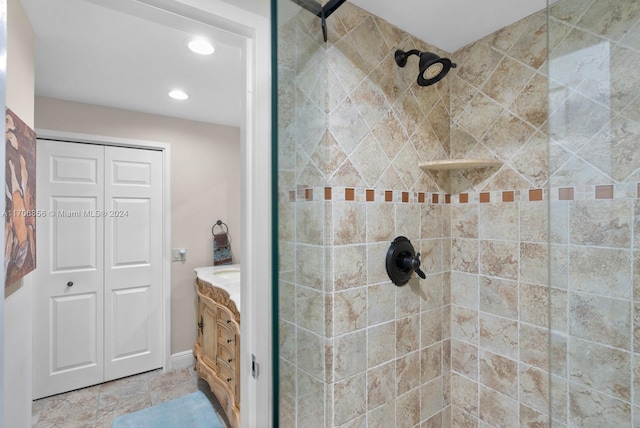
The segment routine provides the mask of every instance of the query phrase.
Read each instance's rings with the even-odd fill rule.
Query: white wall
[[[24,279],[5,289],[4,338],[4,412],[3,419],[5,427],[19,428],[31,426],[32,381],[32,318],[33,310],[32,301],[33,293],[28,274]],[[31,26],[19,0],[9,0],[7,4],[7,26],[8,38],[6,92],[6,105],[30,127],[34,127],[34,67],[35,37]]]
[[[211,227],[218,218],[227,224],[231,233],[234,261],[240,262],[241,247],[240,212],[241,185],[240,132],[239,128],[195,122],[116,109],[41,97],[36,97],[35,112],[35,124],[37,129],[43,129],[169,143],[171,147],[171,244],[173,248],[183,247],[187,249],[187,261],[171,263],[171,327],[172,331],[171,350],[172,354],[190,350],[196,338],[194,268],[213,264]]]

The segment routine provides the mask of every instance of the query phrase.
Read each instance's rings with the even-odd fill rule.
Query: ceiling
[[[390,0],[349,0],[354,4],[382,18],[422,40],[447,52],[452,53],[464,46],[532,14],[546,8],[547,0]]]
[[[128,1],[56,0],[21,0],[36,35],[35,84],[36,95],[224,125],[239,126],[241,119],[241,95],[243,91],[243,79],[241,49],[242,38],[221,30],[144,5]],[[209,39],[216,49],[213,55],[206,56],[195,54],[186,47],[193,35]],[[191,96],[188,100],[178,101],[168,97],[168,91],[179,87]],[[101,4],[108,4],[113,8],[106,8]]]
[[[239,126],[241,122],[241,100],[243,89],[241,38],[219,29],[180,17],[131,0],[21,0],[36,34],[35,89],[37,95],[217,124]],[[404,30],[450,53],[486,35],[544,8],[548,0],[349,0],[354,4],[386,20]],[[213,42],[217,52],[209,56],[196,55],[185,47],[193,35],[205,37]],[[269,14],[269,0],[222,0],[265,17]],[[186,102],[169,99],[167,92],[179,86],[191,96]]]

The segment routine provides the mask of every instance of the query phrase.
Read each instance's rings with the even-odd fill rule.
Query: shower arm
[[[326,19],[342,5],[346,0],[331,0],[323,6],[315,0],[290,0],[292,1],[320,18],[321,18],[321,23],[324,43],[328,41],[327,32]]]
[[[416,49],[413,49],[401,54],[398,53],[402,51],[396,51],[396,62],[400,67],[404,67],[406,65],[408,57],[412,55],[415,55],[419,57],[421,56],[422,52]]]

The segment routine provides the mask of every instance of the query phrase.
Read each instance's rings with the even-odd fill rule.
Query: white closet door
[[[162,366],[162,241],[163,208],[162,153],[157,151],[109,147],[105,147],[105,356],[105,381],[157,368]]]
[[[35,271],[34,358],[34,398],[39,398],[162,367],[162,238],[163,210],[162,153],[158,151],[38,140],[37,153],[37,219],[37,267]]]
[[[104,217],[91,215],[103,210],[104,190],[103,147],[93,145],[64,143],[38,140],[37,151],[36,208],[41,215],[36,219],[37,243],[37,268],[34,273],[35,280],[34,325],[34,399],[102,382],[103,378],[103,227]]]

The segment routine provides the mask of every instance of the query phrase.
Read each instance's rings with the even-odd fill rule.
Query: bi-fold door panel
[[[105,379],[110,380],[162,365],[161,351],[162,333],[161,295],[162,225],[162,154],[156,151],[134,150],[107,146],[105,154],[106,175],[105,200],[107,215],[105,219],[105,235],[107,251],[105,255],[105,311],[114,322],[105,324]]]
[[[92,212],[103,209],[104,191],[103,148],[99,146],[53,142],[39,140],[37,151],[37,211],[44,214],[37,218],[37,268],[34,273],[35,282],[34,323],[34,397],[38,398],[102,382],[104,361],[103,334],[103,243],[103,218],[90,216]]]

